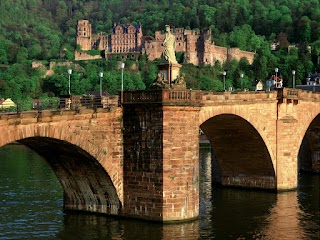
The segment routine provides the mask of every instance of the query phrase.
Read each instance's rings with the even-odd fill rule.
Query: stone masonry
[[[214,179],[224,186],[256,188],[278,191],[297,189],[298,161],[301,166],[317,167],[309,150],[317,150],[313,135],[320,126],[320,94],[301,90],[287,88],[271,92],[207,92],[165,89],[145,91],[128,91],[123,93],[121,101],[122,107],[92,110],[88,109],[73,111],[69,110],[13,113],[0,114],[0,146],[17,141],[31,148],[46,159],[59,179],[64,190],[64,206],[66,210],[77,210],[168,222],[192,219],[198,217],[199,211],[199,128],[203,131],[209,140],[216,158],[212,160]]]
[[[92,26],[88,20],[79,20],[77,24],[77,31],[76,44],[80,46],[81,50],[75,50],[75,60],[89,60],[101,58],[101,55],[91,56],[85,52],[89,50],[104,50],[106,58],[112,58],[117,55],[123,58],[137,59],[137,55],[146,54],[151,61],[161,57],[163,50],[162,43],[165,35],[160,31],[155,31],[155,37],[147,36],[143,36],[142,31],[142,26],[139,24],[135,25],[131,24],[115,24],[113,28],[112,33],[108,35],[103,33],[93,34],[92,30]],[[189,30],[182,28],[173,28],[173,34],[176,39],[176,52],[183,52],[185,55],[185,63],[190,63],[196,65],[215,65],[216,61],[224,62],[234,60],[238,61],[242,58],[246,58],[251,65],[253,61],[255,53],[241,50],[238,48],[227,48],[215,45],[211,38],[211,30]]]
[[[87,109],[80,112],[70,111],[60,111],[24,112],[17,114],[1,114],[0,117],[0,146],[17,141],[27,146],[32,149],[47,160],[57,176],[64,190],[64,208],[67,210],[78,210],[116,215],[121,214],[123,198],[122,142],[121,129],[121,118],[122,112],[120,108],[110,112],[97,112]]]
[[[200,108],[191,103],[185,106],[173,107],[164,105],[160,103],[146,104],[137,103],[133,104],[124,105],[124,190],[125,194],[124,199],[124,204],[126,207],[127,215],[134,216],[161,221],[172,221],[196,218],[199,212],[199,203],[198,152],[199,148],[198,139],[198,129],[192,126],[197,125],[197,116]]]

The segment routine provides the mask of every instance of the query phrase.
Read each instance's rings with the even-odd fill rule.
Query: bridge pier
[[[291,117],[284,117],[277,120],[277,139],[276,145],[277,151],[276,174],[276,189],[279,191],[287,190],[296,189],[298,184],[298,155],[299,147],[297,143],[296,136],[296,126],[297,120]]]
[[[165,222],[186,220],[197,218],[199,213],[199,138],[198,127],[198,114],[200,107],[195,103],[190,101],[192,91],[179,91],[182,95],[174,99],[173,95],[166,95],[167,91],[160,90],[149,96],[141,95],[127,99],[124,103],[123,127],[124,159],[124,190],[123,213],[126,216]]]

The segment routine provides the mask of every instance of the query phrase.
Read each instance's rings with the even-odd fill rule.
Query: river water
[[[129,219],[112,218],[108,216],[63,212],[63,191],[58,180],[44,159],[22,145],[12,144],[0,148],[0,239],[118,239],[138,240],[149,239],[245,239],[309,239],[320,239],[320,175],[299,175],[299,187],[297,191],[287,192],[277,194],[270,192],[217,188],[211,185],[211,176],[210,149],[201,145],[200,156],[200,216],[198,220],[179,224],[161,224]]]

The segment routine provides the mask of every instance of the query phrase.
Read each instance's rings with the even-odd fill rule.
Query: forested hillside
[[[80,19],[90,19],[95,32],[110,32],[114,23],[142,23],[144,35],[153,35],[155,30],[163,29],[165,24],[177,27],[183,27],[193,29],[211,28],[213,32],[213,39],[217,45],[232,46],[237,46],[243,49],[247,49],[246,34],[250,34],[251,28],[256,35],[261,35],[271,41],[279,37],[285,42],[296,43],[304,42],[313,43],[320,38],[320,5],[318,0],[184,0],[101,0],[97,1],[83,0],[0,0],[0,37],[16,44],[11,55],[18,51],[25,53],[26,49],[19,49],[19,47],[27,48],[28,58],[38,58],[43,59],[56,58],[61,48],[66,47],[74,47],[74,42],[76,31],[76,22]],[[8,62],[16,60],[14,56],[9,56]],[[235,32],[227,37],[226,33]]]
[[[189,29],[201,29],[210,28],[212,32],[212,39],[216,45],[228,47],[238,47],[243,50],[253,51],[257,53],[253,65],[249,66],[245,61],[238,63],[233,62],[222,65],[218,64],[213,68],[195,68],[191,66],[184,66],[184,71],[189,72],[188,87],[210,90],[220,90],[219,82],[221,69],[228,70],[227,81],[229,86],[239,87],[238,79],[240,72],[245,73],[244,81],[249,85],[253,79],[264,80],[268,77],[275,67],[279,68],[281,73],[284,77],[286,86],[290,86],[291,72],[294,68],[297,72],[297,82],[304,81],[305,75],[318,70],[320,50],[320,1],[316,0],[168,0],[101,0],[97,1],[83,0],[0,0],[0,64],[13,68],[2,72],[0,76],[0,97],[20,93],[12,98],[23,98],[28,92],[28,97],[37,97],[44,93],[54,78],[43,81],[37,71],[28,69],[31,60],[50,60],[59,58],[59,54],[62,49],[67,49],[66,58],[70,60],[75,47],[76,27],[77,20],[84,19],[89,19],[92,24],[94,32],[103,32],[110,33],[114,23],[141,23],[144,35],[153,35],[155,30],[163,29],[166,23],[174,27],[183,27]],[[155,73],[148,73],[149,69],[155,69],[153,64],[139,64],[139,76],[147,87]],[[24,79],[34,79],[32,83],[26,85],[24,92],[20,85],[14,74],[17,69],[22,69]],[[272,52],[270,48],[270,43],[275,40],[280,42],[280,50]],[[95,88],[94,80],[89,78],[87,88]],[[292,51],[288,52],[288,45],[297,45]],[[61,87],[54,95],[67,91]],[[81,76],[77,76],[80,80],[86,73]],[[15,90],[19,86],[19,91]]]

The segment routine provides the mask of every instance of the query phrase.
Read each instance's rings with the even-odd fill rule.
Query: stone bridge
[[[214,181],[226,186],[233,186],[274,190],[291,190],[297,187],[298,169],[319,171],[320,129],[320,94],[293,89],[282,89],[277,92],[213,92],[166,90],[142,91],[129,91],[123,93],[122,106],[110,109],[88,109],[30,112],[0,115],[0,147],[16,141],[27,146],[45,158],[56,174],[64,190],[64,206],[66,210],[76,210],[139,218],[158,221],[175,221],[196,218],[199,212],[199,128],[206,135],[210,142],[214,156],[212,160]]]

